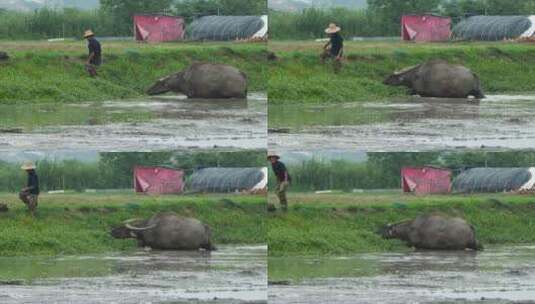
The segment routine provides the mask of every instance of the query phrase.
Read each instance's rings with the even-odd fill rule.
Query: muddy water
[[[59,150],[74,151],[78,150],[109,151],[139,151],[200,149],[217,148],[225,150],[264,148],[267,140],[267,99],[265,94],[250,94],[248,100],[188,100],[181,97],[173,96],[135,100],[102,102],[98,103],[27,105],[20,106],[14,105],[0,106],[0,151],[41,150]]]
[[[300,151],[314,149],[322,149],[327,146],[336,150],[356,149],[370,151],[417,151],[471,149],[499,150],[533,148],[535,144],[535,101],[534,95],[493,95],[479,102],[465,99],[446,99],[413,97],[403,100],[395,100],[384,103],[354,103],[330,105],[269,106],[270,146],[282,150]]]
[[[210,254],[198,252],[146,252],[142,251],[126,255],[87,256],[55,258],[0,258],[0,299],[0,303],[8,304],[23,303],[90,303],[125,303],[263,303],[267,302],[267,275],[266,254],[267,250],[266,246],[236,247],[222,246],[219,250]]]
[[[323,259],[303,258],[273,258],[269,260],[269,268],[270,280],[274,282],[269,287],[269,303],[383,303],[387,304],[426,303],[535,303],[535,246],[523,246],[491,247],[482,252],[424,252],[373,254],[364,254],[351,257]]]

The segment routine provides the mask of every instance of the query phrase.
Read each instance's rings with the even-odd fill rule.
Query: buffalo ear
[[[386,224],[386,225],[381,226],[377,229],[376,234],[381,235],[379,236],[385,237],[387,236],[390,228],[390,224]]]
[[[388,227],[387,233],[389,237],[392,237],[393,235],[393,229],[394,225],[393,224],[389,224]]]
[[[387,238],[391,238],[393,235],[393,229],[394,225],[392,224],[386,224],[384,227],[383,233],[383,237]]]
[[[134,238],[137,238],[137,236],[136,232],[132,231],[129,231],[130,236]]]

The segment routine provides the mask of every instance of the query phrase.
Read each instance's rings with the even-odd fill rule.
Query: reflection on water
[[[0,258],[0,303],[174,303],[201,302],[206,301],[212,303],[266,303],[267,293],[266,275],[267,271],[266,258],[267,248],[263,246],[241,247],[222,246],[220,250],[212,253],[194,252],[146,252],[142,251],[127,255],[85,256],[56,258],[30,257]]]
[[[269,127],[274,128],[281,128],[290,127],[295,128],[315,126],[326,126],[361,125],[395,121],[412,122],[416,120],[429,119],[473,119],[497,117],[524,116],[526,111],[535,114],[535,96],[521,96],[493,95],[482,101],[470,99],[424,98],[414,96],[404,99],[398,99],[386,102],[369,102],[317,105],[269,105]]]
[[[92,103],[88,104],[64,104],[47,104],[25,105],[0,105],[0,128],[4,129],[15,128],[19,128],[21,132],[27,132],[42,126],[67,125],[100,125],[121,122],[137,122],[146,121],[156,118],[148,109],[137,109],[130,111],[122,111],[115,109],[108,109],[104,107],[102,103]]]
[[[324,145],[336,149],[350,149],[356,147],[363,150],[386,151],[421,151],[466,148],[531,148],[535,142],[535,122],[531,119],[535,114],[535,96],[521,96],[493,95],[483,100],[430,98],[413,97],[383,102],[354,103],[319,105],[270,105],[268,110],[269,114],[269,126],[272,133],[269,139],[273,148],[297,151],[308,149],[321,149]]]
[[[366,110],[362,103],[350,103],[348,104],[324,105],[269,105],[268,112],[270,128],[290,128],[294,130],[298,130],[312,126],[333,126],[358,125],[384,121],[388,120],[388,110],[378,110],[374,111]]]
[[[227,99],[223,100],[195,99],[191,100],[180,96],[163,96],[140,99],[117,101],[65,104],[60,103],[44,104],[0,105],[0,129],[20,128],[24,131],[30,131],[36,128],[47,126],[88,125],[102,125],[128,122],[132,123],[149,121],[157,119],[164,119],[181,118],[190,112],[192,116],[197,112],[238,111],[261,111],[262,102],[257,102],[267,98],[259,93],[253,93],[246,99]]]
[[[0,151],[10,151],[31,150],[38,146],[40,150],[54,150],[59,146],[68,151],[84,150],[103,151],[139,151],[207,149],[217,148],[227,150],[265,148],[267,119],[267,97],[260,93],[253,93],[245,100],[235,100],[231,99],[219,100],[187,99],[175,96],[164,96],[133,100],[74,104],[0,105]]]
[[[488,303],[516,303],[535,299],[535,246],[511,246],[491,247],[482,252],[434,252],[426,251],[406,253],[364,254],[352,257],[323,259],[305,258],[269,258],[269,277],[273,284],[269,287],[269,303],[276,303],[419,303]]]

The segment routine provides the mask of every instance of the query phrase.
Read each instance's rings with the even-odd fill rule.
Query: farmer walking
[[[91,77],[97,77],[97,68],[101,65],[102,61],[101,54],[101,46],[99,42],[95,37],[95,34],[91,30],[87,30],[84,34],[84,38],[87,39],[88,43],[89,54],[88,58],[86,62],[86,69]]]
[[[22,189],[19,194],[19,197],[24,203],[28,208],[33,217],[38,204],[38,196],[40,192],[39,187],[39,182],[38,177],[35,171],[36,167],[31,161],[26,161],[21,167],[21,169],[26,171],[28,175],[27,186]]]
[[[288,209],[288,204],[286,194],[286,192],[290,184],[291,178],[287,170],[285,165],[279,161],[281,157],[274,153],[269,153],[267,158],[271,162],[272,168],[276,177],[277,181],[277,186],[276,191],[279,201],[282,210],[286,212]]]
[[[328,59],[333,60],[333,64],[335,73],[339,73],[342,67],[342,62],[344,44],[344,40],[340,33],[341,28],[334,23],[331,23],[325,31],[330,38],[328,43],[324,47],[324,51],[321,56],[322,64]]]

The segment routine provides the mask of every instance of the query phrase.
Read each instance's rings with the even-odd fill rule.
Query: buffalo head
[[[121,225],[114,228],[110,231],[111,236],[118,239],[137,238],[137,232],[140,232],[152,229],[156,226],[156,224],[150,225],[146,225],[146,221],[138,219],[131,219],[122,223]]]
[[[405,79],[404,75],[395,73],[389,76],[384,80],[383,84],[391,86],[399,86],[404,84],[405,80]]]
[[[163,94],[169,92],[183,92],[185,89],[184,72],[180,72],[162,78],[152,85],[147,91],[147,95],[158,95]]]
[[[404,70],[394,72],[393,74],[389,76],[384,80],[383,84],[393,86],[410,85],[411,80],[413,77],[413,73],[417,71],[420,66],[413,66],[402,69]]]
[[[160,79],[147,90],[147,94],[150,95],[157,95],[166,93],[170,91],[170,89],[168,85],[168,77],[166,77]]]
[[[386,239],[390,239],[395,238],[394,233],[394,225],[392,224],[386,224],[378,229],[376,232],[377,234]]]
[[[410,228],[411,221],[403,221],[405,222],[401,222],[393,224],[387,224],[382,227],[378,229],[377,233],[386,239],[406,239],[407,236]]]

